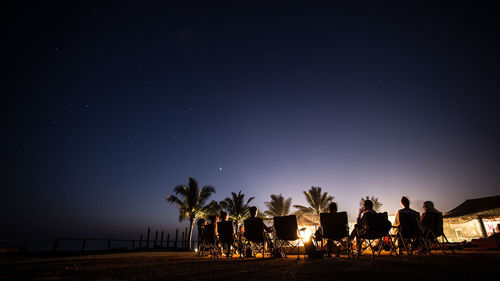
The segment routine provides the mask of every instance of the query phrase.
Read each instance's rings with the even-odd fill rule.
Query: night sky
[[[200,185],[212,184],[216,189],[213,199],[220,200],[239,190],[255,198],[255,204],[262,209],[272,193],[293,197],[293,204],[306,204],[302,191],[318,185],[336,198],[340,210],[346,210],[353,221],[361,196],[377,196],[389,214],[398,210],[401,195],[408,195],[418,211],[423,200],[433,200],[438,210],[448,211],[466,199],[500,194],[500,21],[500,11],[491,2],[398,1],[394,3],[346,1],[349,5],[326,2],[178,1],[98,3],[70,1],[32,4],[20,1],[14,6],[4,6],[1,13],[2,127],[2,179],[0,238],[54,238],[60,236],[135,238],[148,227],[172,231],[179,226],[177,209],[163,199],[179,184],[187,184],[189,176],[197,179]]]

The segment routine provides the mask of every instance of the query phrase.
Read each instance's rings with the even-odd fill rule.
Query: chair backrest
[[[205,237],[205,225],[199,225],[198,228],[198,233],[199,241],[204,241]]]
[[[377,213],[373,213],[367,212],[363,214],[362,218],[363,219],[359,222],[366,227],[361,236],[364,238],[377,238],[379,237],[377,229]]]
[[[403,238],[411,238],[420,236],[422,234],[418,218],[419,218],[419,214],[399,212],[399,221],[400,223],[399,228],[399,232]]]
[[[430,225],[428,226],[432,231],[436,237],[443,235],[443,218],[442,213],[431,212],[427,212],[424,216],[429,217]]]
[[[258,218],[251,218],[244,221],[245,236],[247,240],[253,242],[258,243],[262,243],[265,241],[264,234],[263,222],[262,219]]]
[[[232,243],[234,240],[234,233],[233,222],[231,221],[221,221],[223,222],[218,222],[218,227],[219,241],[222,243]]]
[[[334,240],[339,240],[345,237],[349,237],[348,222],[347,212],[340,212],[338,213],[320,213],[320,221],[323,234],[323,238]]]
[[[287,216],[274,217],[273,219],[274,223],[274,228],[276,232],[276,238],[280,240],[293,241],[299,239],[298,232],[297,220],[295,215],[289,215]]]
[[[366,224],[368,227],[366,231],[362,236],[365,238],[371,239],[380,238],[388,235],[390,230],[392,226],[391,222],[388,219],[388,215],[386,211],[382,213],[366,213],[363,215],[365,218]]]
[[[212,223],[207,225],[202,228],[203,232],[203,234],[202,236],[204,241],[208,242],[209,243],[215,243],[215,242],[217,239],[215,231],[215,224]]]
[[[376,228],[380,236],[385,236],[389,235],[389,232],[392,227],[392,223],[389,221],[387,212],[383,212],[381,213],[377,213],[376,216],[377,220],[376,221]]]

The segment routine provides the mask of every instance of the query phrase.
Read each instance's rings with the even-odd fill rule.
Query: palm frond
[[[177,197],[173,195],[170,195],[166,197],[165,200],[175,205],[179,208],[182,208],[183,204],[183,202]]]

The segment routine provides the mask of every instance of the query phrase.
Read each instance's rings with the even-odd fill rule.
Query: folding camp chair
[[[322,239],[326,239],[331,241],[331,244],[335,242],[339,244],[338,246],[342,247],[342,239],[347,238],[347,245],[344,245],[348,259],[351,254],[352,254],[349,236],[349,228],[347,214],[346,212],[341,212],[337,213],[320,213],[320,221],[322,232]],[[329,244],[327,242],[327,247]]]
[[[356,227],[357,237],[360,241],[356,241],[361,244],[361,252],[357,252],[359,256],[366,248],[370,250],[373,257],[376,254],[380,255],[383,248],[381,244],[386,236],[390,236],[389,232],[392,226],[392,225],[388,219],[387,211],[383,213],[367,213],[363,215],[366,216],[366,225],[363,225]],[[390,244],[389,245],[390,254],[395,251],[394,243],[392,239],[390,239],[386,242]],[[378,247],[374,244],[379,241]]]
[[[245,237],[251,248],[261,254],[264,259],[267,239],[264,234],[264,230],[263,223],[262,219],[258,218],[252,218],[244,221]]]
[[[424,226],[425,229],[424,238],[426,240],[430,254],[433,247],[435,246],[442,250],[443,254],[447,254],[445,252],[446,249],[450,249],[452,254],[454,254],[453,249],[449,246],[449,242],[446,236],[443,231],[443,218],[441,213],[430,213],[430,212],[425,215],[430,217],[431,222],[430,226]],[[440,242],[437,238],[442,237]]]
[[[234,233],[233,222],[231,221],[221,221],[223,222],[218,222],[218,227],[219,241],[225,251],[226,255],[226,257],[231,258],[232,258],[235,251],[234,238]]]
[[[202,257],[206,255],[211,257],[212,258],[218,258],[221,254],[217,237],[216,236],[214,225],[207,225],[202,228],[202,235],[203,239],[202,244],[200,248],[200,251],[199,256]]]
[[[429,250],[426,242],[423,236],[423,233],[419,221],[419,214],[399,213],[399,226],[395,227],[397,231],[396,235],[398,242],[399,253],[403,253],[403,249],[407,254],[407,255],[411,255],[414,250],[424,249]]]
[[[287,257],[287,250],[284,248],[291,248],[292,252],[296,247],[297,251],[297,260],[300,256],[299,239],[301,239],[299,236],[299,232],[297,224],[297,220],[295,215],[289,215],[287,216],[273,217],[274,226],[276,234],[276,246],[285,257]]]

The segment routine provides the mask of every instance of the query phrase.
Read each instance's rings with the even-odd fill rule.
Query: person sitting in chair
[[[435,214],[441,214],[441,212],[436,209],[435,208],[433,202],[429,201],[425,201],[423,205],[424,212],[421,217],[420,220],[421,225],[425,234],[427,234],[431,228],[433,223],[433,219],[435,216]]]
[[[332,252],[335,247],[336,250],[336,256],[340,255],[339,254],[340,247],[334,243],[334,242],[329,239],[327,239],[327,245],[326,243],[327,249],[327,256],[330,257]],[[322,241],[323,237],[323,231],[320,226],[315,233],[314,237],[317,242]],[[329,204],[328,209],[329,213],[337,213],[338,209],[337,202],[333,202]]]
[[[262,225],[263,230],[267,233],[271,233],[273,229],[272,228],[265,225],[262,218],[258,218],[257,216],[258,212],[258,208],[254,206],[249,207],[250,217],[244,221],[249,221],[254,222],[258,224]],[[270,246],[268,247],[273,248],[273,246],[271,242],[266,238],[266,235],[264,235],[266,241],[264,244]],[[248,256],[248,254],[245,255]]]
[[[394,227],[397,228],[400,226],[400,214],[408,214],[413,217],[417,223],[417,224],[421,231],[422,229],[419,218],[419,213],[416,211],[410,208],[410,203],[409,199],[405,196],[404,195],[401,199],[401,205],[404,207],[396,212],[394,223]],[[400,254],[402,253],[402,249],[403,248],[399,247]],[[402,243],[402,242],[398,240],[398,243]]]
[[[361,247],[360,236],[364,234],[368,225],[368,220],[366,214],[371,213],[375,214],[377,213],[373,208],[373,202],[370,200],[364,200],[363,203],[363,208],[360,209],[357,220],[357,224],[355,224],[354,228],[349,237],[349,238],[352,242],[356,237],[356,246],[358,254],[361,254]]]
[[[403,209],[398,210],[395,217],[394,224],[396,227],[400,225],[399,216],[400,212],[401,213],[409,214],[413,216],[418,220],[419,220],[419,213],[416,211],[410,208],[410,203],[409,199],[405,196],[404,195],[401,199],[401,204],[403,207]]]
[[[223,249],[227,250],[226,251],[226,257],[230,257],[231,255],[231,245],[230,243],[226,243],[222,245]],[[226,212],[222,211],[220,212],[221,222],[225,222],[229,221],[229,216]],[[221,244],[222,242],[222,238],[220,238],[221,240]],[[231,222],[232,224],[232,221]]]
[[[206,238],[208,239],[216,241],[217,241],[218,235],[218,229],[217,224],[219,220],[219,217],[216,215],[211,215],[210,217],[209,215],[210,224],[207,225],[207,229],[209,229],[210,236],[211,235],[213,235],[213,237]]]
[[[250,217],[248,220],[252,221],[253,220],[257,220],[261,222],[264,230],[269,233],[270,232],[272,232],[272,228],[266,226],[263,221],[262,218],[258,218],[257,216],[258,212],[258,208],[254,206],[249,207]]]
[[[198,248],[197,246],[198,252],[201,252],[201,247],[205,239],[204,234],[203,236],[204,229],[207,225],[207,223],[205,219],[201,218],[197,220],[198,234]]]

